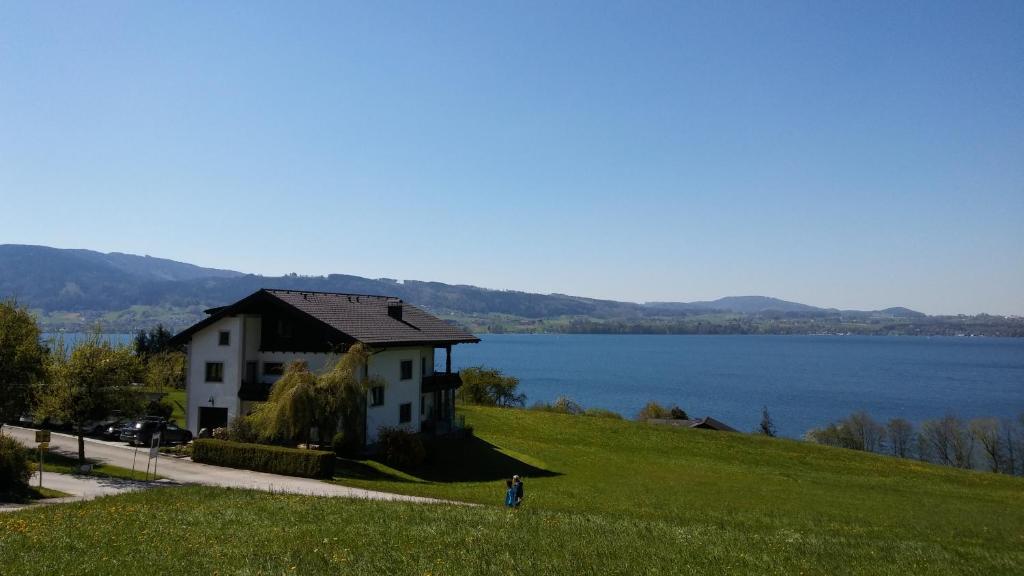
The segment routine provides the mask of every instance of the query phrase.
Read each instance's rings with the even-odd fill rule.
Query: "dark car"
[[[93,430],[93,435],[100,438],[108,440],[119,440],[126,427],[133,423],[130,419],[115,419],[99,423]]]
[[[164,419],[156,417],[148,417],[132,422],[121,431],[120,439],[132,445],[151,445],[155,434],[160,433],[161,445],[184,444],[192,441],[192,434],[189,430],[180,428],[174,423],[167,423]]]

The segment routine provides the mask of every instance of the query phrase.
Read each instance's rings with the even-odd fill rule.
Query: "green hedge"
[[[208,464],[294,476],[314,478],[327,478],[333,476],[335,457],[334,452],[294,449],[267,445],[243,443],[212,439],[198,439],[193,442],[193,461]]]

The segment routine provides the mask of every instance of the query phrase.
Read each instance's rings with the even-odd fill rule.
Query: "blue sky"
[[[336,272],[640,301],[709,299],[726,295],[763,294],[825,306],[868,308],[904,305],[932,313],[1024,313],[1024,2],[734,2],[546,2],[258,3],[6,2],[0,29],[0,241],[139,253],[263,274]]]

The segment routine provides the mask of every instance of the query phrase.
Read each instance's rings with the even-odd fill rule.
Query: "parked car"
[[[133,423],[131,420],[120,418],[103,421],[99,423],[93,430],[93,435],[100,438],[108,440],[118,440],[126,427]]]
[[[120,439],[131,445],[151,445],[154,435],[158,433],[161,435],[161,444],[165,445],[189,443],[192,439],[192,434],[189,430],[180,428],[174,423],[167,423],[162,417],[147,417],[133,422],[121,430]]]

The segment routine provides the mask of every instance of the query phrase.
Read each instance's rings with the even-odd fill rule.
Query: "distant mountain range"
[[[873,311],[847,311],[821,308],[762,296],[734,296],[706,302],[652,302],[642,304],[555,294],[538,294],[414,280],[373,279],[341,274],[271,277],[197,266],[162,258],[40,246],[0,244],[0,298],[12,298],[34,310],[47,328],[79,328],[98,321],[111,330],[143,329],[159,321],[178,329],[203,316],[202,309],[232,302],[262,287],[272,288],[393,295],[479,331],[500,331],[693,332],[831,332],[837,323],[903,323],[932,318],[904,307]]]

